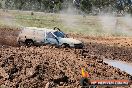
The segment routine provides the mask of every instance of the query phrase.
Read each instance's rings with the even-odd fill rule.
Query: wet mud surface
[[[132,50],[131,47],[119,46],[108,45],[108,44],[89,41],[92,38],[88,38],[84,37],[80,38],[76,35],[70,35],[70,36],[80,39],[84,42],[85,42],[85,48],[83,49],[72,49],[56,48],[49,46],[43,46],[35,47],[37,46],[28,47],[24,46],[18,47],[16,41],[17,37],[19,33],[19,30],[9,29],[5,29],[5,28],[0,30],[1,35],[0,38],[0,84],[3,86],[10,88],[19,88],[17,87],[24,88],[44,88],[47,82],[52,81],[54,81],[54,86],[57,87],[61,86],[65,87],[69,87],[70,86],[72,88],[79,87],[79,82],[82,76],[81,75],[81,68],[84,67],[88,72],[90,76],[90,79],[125,79],[132,78],[129,74],[119,69],[109,65],[107,63],[103,62],[103,58],[113,59],[126,61],[131,62],[132,55],[131,54]]]

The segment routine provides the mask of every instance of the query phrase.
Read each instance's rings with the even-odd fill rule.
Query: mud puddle
[[[132,75],[132,69],[131,71],[132,67],[132,63],[122,62],[124,61],[112,60],[104,59],[104,62],[109,64],[110,65],[120,69],[122,71],[124,71],[131,75]]]

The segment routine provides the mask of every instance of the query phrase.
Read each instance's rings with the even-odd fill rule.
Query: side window
[[[55,38],[53,34],[50,32],[48,34],[47,32],[47,37],[50,38]]]

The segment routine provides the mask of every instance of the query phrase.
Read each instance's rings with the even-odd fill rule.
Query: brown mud
[[[17,38],[19,34],[20,30],[21,29],[16,28],[2,27],[0,29],[0,43],[1,45],[5,45],[16,46],[17,44]]]
[[[107,44],[103,42],[99,43],[98,39],[94,38],[93,40],[96,40],[93,42],[88,40],[92,40],[92,37],[81,37],[81,38],[77,35],[69,35],[71,36],[80,39],[84,42],[85,42],[85,49],[80,49],[82,50],[76,49],[72,49],[56,48],[49,46],[43,46],[35,47],[37,46],[27,47],[23,46],[19,47],[17,45],[16,40],[19,33],[19,29],[5,28],[1,28],[0,31],[1,36],[0,37],[0,45],[1,43],[0,50],[0,84],[9,88],[16,88],[20,87],[25,88],[44,88],[47,82],[48,82],[52,80],[57,84],[54,84],[54,86],[59,87],[59,86],[68,87],[72,88],[79,87],[79,82],[82,76],[81,75],[81,68],[84,67],[88,72],[90,76],[89,78],[92,79],[125,79],[132,78],[132,76],[121,70],[112,66],[110,66],[106,63],[103,62],[103,58],[117,59],[126,61],[131,62],[132,55],[131,54],[132,50],[131,47],[123,46],[116,46]],[[57,79],[62,81],[63,82],[59,82],[55,80]],[[114,42],[117,41],[113,39]],[[104,41],[103,39],[102,37],[102,41]],[[60,77],[62,78],[64,79],[60,79]]]

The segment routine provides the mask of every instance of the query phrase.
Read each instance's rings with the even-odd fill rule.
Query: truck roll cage
[[[56,30],[61,31],[60,28],[56,27],[55,26],[53,30]]]

